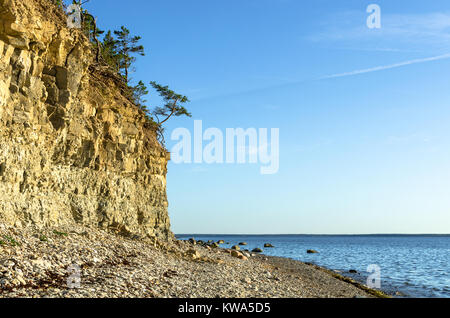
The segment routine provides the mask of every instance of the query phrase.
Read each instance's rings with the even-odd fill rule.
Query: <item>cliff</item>
[[[167,152],[156,140],[155,135],[143,113],[125,97],[123,83],[105,67],[95,62],[95,54],[87,38],[78,29],[67,29],[65,14],[50,0],[0,0],[0,222],[20,227],[32,224],[41,227],[54,227],[78,224],[112,230],[125,234],[142,237],[171,238],[166,192]]]

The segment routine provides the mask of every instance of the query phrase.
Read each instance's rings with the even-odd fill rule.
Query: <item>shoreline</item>
[[[281,266],[285,266],[287,270],[292,270],[292,267],[287,264],[292,264],[299,266],[308,266],[317,271],[323,272],[329,275],[338,280],[356,287],[366,293],[377,298],[390,298],[394,297],[380,290],[373,289],[351,278],[338,273],[331,269],[325,267],[310,263],[304,262],[286,257],[268,256],[262,253],[259,257],[263,259],[263,261],[273,264],[281,264]]]
[[[374,289],[367,286],[351,278],[341,274],[331,269],[315,264],[304,262],[297,260],[285,257],[268,256],[261,254],[266,258],[271,259],[277,259],[286,261],[287,260],[300,263],[313,268],[318,271],[322,271],[337,279],[341,281],[352,285],[356,287],[369,294],[378,298],[391,298],[394,297],[386,293],[381,290]]]
[[[257,255],[239,258],[228,249],[196,245],[183,241],[163,242],[151,239],[131,239],[101,230],[75,225],[54,229],[41,229],[29,227],[19,229],[0,224],[0,298],[39,298],[43,297],[58,298],[369,298],[386,296],[365,288],[361,284],[327,269],[286,258]],[[68,282],[75,283],[75,288],[69,288]]]
[[[398,296],[405,296],[402,292],[397,292],[398,294],[389,293],[386,289],[376,289],[368,287],[363,281],[344,275],[342,271],[337,270],[313,263],[285,256],[269,255],[264,254],[264,252],[260,253],[254,253],[247,249],[238,250],[247,254],[252,254],[261,259],[266,259],[266,261],[275,260],[279,260],[278,263],[293,263],[297,262],[312,267],[317,270],[324,272],[339,280],[352,285],[360,289],[373,296],[380,298],[394,298]],[[224,235],[219,235],[215,234],[211,235],[202,234],[198,235],[186,234],[176,234],[175,237],[179,240],[188,242],[195,237],[220,237],[229,241],[234,241],[231,239],[250,237],[255,236],[259,237],[263,236],[269,238],[273,236],[325,236],[323,235],[299,235],[295,234],[279,235],[233,235],[226,234]],[[211,246],[211,240],[207,242],[199,239],[198,244],[205,246]],[[218,247],[223,250],[231,250],[230,248]],[[243,248],[248,247],[245,245],[239,247]],[[228,246],[234,245],[227,242]],[[233,240],[236,242],[240,240]],[[334,234],[329,236],[335,236]],[[341,234],[336,236],[342,236]],[[348,236],[354,236],[353,234]],[[360,234],[355,236],[361,236]]]

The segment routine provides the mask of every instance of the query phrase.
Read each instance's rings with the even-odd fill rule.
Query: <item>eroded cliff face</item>
[[[108,229],[114,229],[122,233],[148,237],[171,238],[166,191],[167,153],[158,143],[143,113],[122,95],[123,84],[103,67],[95,63],[94,53],[86,37],[77,30],[66,28],[66,18],[50,0],[0,0],[0,221],[18,226],[33,224],[40,226],[56,226],[76,223]]]

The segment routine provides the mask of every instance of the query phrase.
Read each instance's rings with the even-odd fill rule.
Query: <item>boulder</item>
[[[244,260],[248,260],[248,256],[247,258],[246,256],[241,254],[241,255],[238,256],[239,259]]]
[[[308,252],[306,253],[311,254],[315,254],[319,253],[319,252],[315,250],[310,249],[306,251]]]
[[[232,250],[231,252],[231,256],[237,258],[238,258],[243,254],[239,252],[240,251]]]
[[[264,244],[264,247],[267,248],[274,248],[274,246],[272,245],[273,244],[268,243]]]
[[[248,257],[244,255],[241,252],[234,250],[231,251],[231,256],[237,258],[241,260],[248,260]]]
[[[187,256],[193,259],[197,259],[201,257],[200,256],[199,252],[193,249],[189,249],[186,253],[186,257]]]
[[[197,243],[197,241],[193,238],[191,238],[187,241],[193,245],[196,245]]]
[[[231,249],[236,250],[240,250],[240,247],[237,245],[235,245],[231,247]]]
[[[256,248],[251,251],[254,253],[262,253],[263,251],[263,250],[259,248]]]

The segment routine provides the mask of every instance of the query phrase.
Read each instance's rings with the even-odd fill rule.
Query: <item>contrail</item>
[[[286,83],[270,86],[258,88],[225,94],[214,96],[209,96],[195,100],[196,101],[204,101],[208,100],[228,97],[260,92],[269,90],[270,89],[284,88],[285,87],[307,83],[314,81],[320,81],[320,80],[337,78],[362,74],[396,68],[414,64],[423,63],[433,61],[446,59],[450,58],[450,53],[446,54],[427,58],[416,59],[394,64],[353,71],[351,72],[341,73],[337,74],[327,75],[313,79],[312,78],[299,81],[294,80]]]
[[[388,65],[375,67],[366,69],[352,71],[350,72],[336,74],[324,76],[319,79],[326,79],[342,77],[350,76],[367,73],[379,71],[396,68],[409,65],[414,64],[422,63],[450,58],[450,53],[442,55],[426,58],[420,59],[416,59],[404,62]]]

